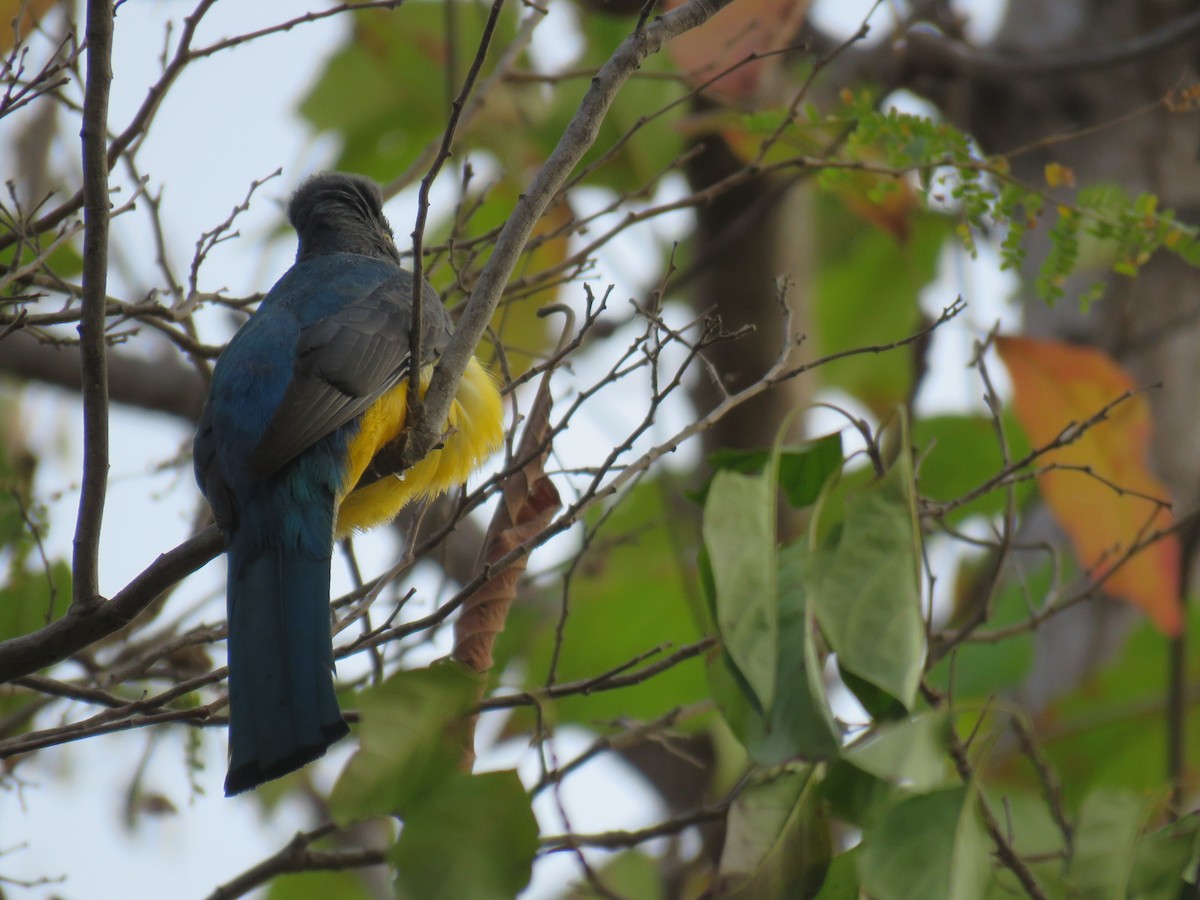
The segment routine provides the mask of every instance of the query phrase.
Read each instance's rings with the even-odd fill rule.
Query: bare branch
[[[83,314],[79,327],[80,338],[84,452],[82,486],[74,542],[72,611],[84,611],[99,602],[99,543],[109,467],[108,396],[105,333],[105,321],[110,198],[106,149],[113,29],[112,0],[89,0],[87,7],[87,76],[82,131],[84,226]]]
[[[386,860],[386,852],[381,849],[361,847],[331,850],[313,850],[311,844],[332,834],[338,829],[331,823],[326,823],[308,832],[297,833],[287,845],[275,854],[244,872],[236,878],[219,887],[209,896],[207,900],[231,900],[245,895],[278,875],[289,873],[322,870],[342,870],[383,864]]]
[[[912,30],[905,37],[905,57],[922,68],[946,69],[978,79],[995,80],[1008,80],[1016,78],[1051,77],[1128,65],[1196,39],[1200,34],[1200,12],[1191,12],[1160,28],[1132,38],[1118,45],[1068,53],[1056,52],[1051,55],[1024,58],[987,50],[925,31]]]
[[[466,77],[459,93],[452,102],[450,115],[437,153],[419,187],[417,216],[412,235],[413,273],[412,310],[409,337],[410,350],[407,395],[407,409],[411,411],[417,422],[421,422],[420,373],[424,362],[421,350],[421,339],[423,331],[423,264],[422,243],[430,204],[429,192],[443,165],[449,158],[464,106],[474,87],[492,40],[504,0],[493,0],[479,44]]]
[[[177,547],[160,555],[151,565],[108,601],[80,608],[72,607],[65,616],[35,632],[0,642],[0,684],[30,674],[69,657],[96,641],[129,624],[135,616],[167,590],[217,556],[224,549],[220,531],[213,525]]]

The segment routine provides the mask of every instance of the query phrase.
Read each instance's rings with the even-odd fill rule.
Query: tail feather
[[[259,548],[253,553],[240,552],[235,538],[229,552],[228,614],[229,618],[230,765],[224,788],[229,797],[296,769],[323,755],[329,745],[348,734],[335,694],[329,604],[330,557],[316,558],[280,548]]]

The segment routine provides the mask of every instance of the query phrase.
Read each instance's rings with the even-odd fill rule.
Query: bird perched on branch
[[[300,239],[296,262],[275,285],[218,359],[194,443],[195,474],[227,542],[228,562],[230,761],[224,792],[231,796],[289,772],[323,755],[328,746],[349,733],[335,697],[329,583],[334,540],[391,520],[408,501],[438,494],[461,482],[503,440],[502,407],[494,379],[474,357],[468,365],[449,415],[442,445],[402,474],[363,477],[376,455],[405,429],[414,291],[412,274],[402,269],[377,186],[365,177],[323,173],[304,182],[291,199],[287,214]],[[421,392],[452,332],[452,323],[435,290],[422,284]]]

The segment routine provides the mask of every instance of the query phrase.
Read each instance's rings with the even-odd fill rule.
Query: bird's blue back
[[[341,487],[347,445],[358,425],[355,421],[324,438],[270,479],[255,479],[247,472],[247,462],[281,401],[294,369],[295,349],[301,331],[367,295],[400,270],[386,261],[353,254],[332,254],[295,264],[265,297],[255,315],[236,334],[223,353],[213,374],[209,401],[214,433],[220,436],[213,446],[222,476],[232,496],[237,499],[237,526],[243,540],[260,546],[263,540],[316,552],[321,548],[311,544],[312,532],[291,521],[296,511],[293,500],[305,505],[327,506],[332,517],[332,500]],[[283,535],[276,530],[282,522],[287,529]],[[201,456],[197,455],[198,476]]]
[[[328,744],[347,733],[333,690],[329,598],[329,578],[337,497],[343,488],[348,446],[359,426],[359,416],[320,439],[268,477],[253,476],[248,463],[281,402],[297,360],[297,346],[302,330],[362,299],[400,270],[388,261],[339,252],[299,262],[278,282],[223,352],[214,371],[205,419],[196,442],[196,470],[227,538],[229,561],[228,591],[231,733],[231,764],[225,792],[234,794],[291,770],[323,754]],[[214,457],[220,484],[210,478]]]

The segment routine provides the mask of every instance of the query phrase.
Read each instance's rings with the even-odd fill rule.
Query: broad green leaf
[[[662,873],[656,860],[637,850],[629,850],[615,855],[601,866],[593,866],[599,881],[610,894],[602,895],[591,884],[581,880],[564,896],[562,900],[596,900],[596,898],[617,896],[625,900],[664,900]]]
[[[890,694],[910,710],[913,706],[924,660],[924,623],[921,615],[918,576],[918,541],[908,453],[902,453],[884,477],[846,497],[841,532],[812,553],[808,591],[821,627],[842,667]]]
[[[1139,834],[1150,811],[1146,799],[1127,791],[1097,789],[1088,794],[1083,800],[1075,827],[1073,850],[1067,878],[1084,896],[1098,900],[1124,900],[1128,896],[1127,887],[1132,873]]]
[[[1170,493],[1149,469],[1149,453],[1153,437],[1149,401],[1144,394],[1130,396],[1068,444],[1050,451],[1039,460],[1038,488],[1056,519],[1069,536],[1081,566],[1103,580],[1104,589],[1144,611],[1164,634],[1177,635],[1182,625],[1178,578],[1180,546],[1174,533],[1147,546],[1114,569],[1114,564],[1151,532],[1172,525],[1170,508],[1155,503],[1169,501]],[[1068,425],[1080,425],[1138,386],[1129,375],[1101,350],[1030,338],[999,337],[995,344],[1013,380],[1016,413],[1034,446],[1050,445]]]
[[[1016,688],[1027,675],[1033,662],[1034,652],[1033,633],[1029,632],[1015,634],[995,642],[964,642],[934,666],[926,676],[930,683],[940,691],[951,691],[955,699],[984,698],[1001,691]],[[988,618],[987,630],[1000,629],[1028,621],[1032,603],[1048,594],[1054,573],[1048,563],[1023,574],[1023,578],[1011,581],[1000,591],[993,604],[992,615]],[[974,600],[978,592],[969,584],[964,590]]]
[[[65,561],[51,562],[48,572],[41,568],[34,568],[40,560],[35,554],[32,559],[24,560],[32,541],[24,532],[9,558],[10,570],[8,583],[0,586],[0,641],[32,633],[65,614],[71,599],[71,568]],[[37,708],[30,705],[38,702],[38,695],[31,692],[11,692],[0,690],[0,719],[12,715],[24,707]],[[14,716],[10,722],[10,734],[22,733],[35,726],[32,719],[23,720]],[[7,549],[0,545],[0,551]]]
[[[746,899],[784,897],[804,900],[815,896],[824,878],[831,854],[831,840],[828,823],[819,800],[817,769],[806,768],[801,770],[786,771],[763,782],[749,786],[739,795],[729,813],[726,836],[717,878],[721,897]]]
[[[841,747],[840,734],[830,711],[815,642],[815,621],[805,595],[805,548],[797,543],[779,553],[779,656],[774,702],[765,715],[754,701],[754,695],[724,654],[709,661],[709,672],[714,696],[732,730],[754,761],[762,766],[774,766],[791,759],[826,759],[837,755]]]
[[[441,783],[436,790],[425,793],[406,815],[400,837],[388,857],[396,871],[396,896],[402,900],[511,900],[528,884],[538,846],[538,827],[526,793],[515,771],[501,771],[472,775],[459,774]]]
[[[65,614],[71,598],[71,568],[64,560],[50,563],[49,571],[39,568],[20,568],[10,573],[9,583],[0,587],[0,641],[33,632]]]
[[[570,580],[565,623],[555,672],[558,683],[593,678],[623,665],[663,643],[680,646],[699,640],[703,615],[694,602],[695,589],[677,546],[693,541],[692,525],[669,511],[666,485],[646,480],[625,495],[592,537],[589,552]],[[574,722],[593,729],[600,723],[626,718],[649,720],[681,704],[695,703],[708,694],[702,660],[698,658],[681,663],[641,683],[612,691],[598,691],[558,698],[544,707],[557,722]],[[555,650],[562,592],[556,592],[549,609],[539,609],[537,626],[506,629],[497,640],[497,658],[522,658],[526,688],[544,687]],[[533,727],[532,712],[518,709],[512,717],[509,732]],[[512,611],[522,623],[532,614],[519,603]]]
[[[833,857],[826,874],[825,880],[815,900],[860,900],[861,896],[858,859],[860,851],[857,847]]]
[[[769,475],[749,476],[723,469],[714,476],[703,514],[703,535],[716,590],[717,624],[725,651],[753,691],[760,708],[768,711],[773,705],[779,648],[779,613],[776,580],[774,479]]]
[[[842,758],[830,764],[821,786],[822,793],[830,806],[831,814],[838,820],[864,828],[875,821],[882,812],[893,805],[900,789],[880,778],[863,770]]]
[[[902,799],[883,814],[877,822],[864,831],[860,862],[860,874],[864,890],[875,900],[979,900],[990,873],[990,850],[977,810],[974,789],[960,785]]]
[[[822,194],[819,209],[819,264],[816,269],[814,318],[820,356],[862,347],[888,344],[911,335],[922,321],[918,301],[920,291],[934,276],[942,246],[952,230],[948,219],[930,214],[914,215],[908,242],[898,242],[888,233],[863,222],[836,200]],[[818,372],[824,384],[843,389],[880,414],[907,400],[912,389],[914,369],[913,349],[904,347],[881,354],[859,354],[822,366]]]
[[[45,257],[41,264],[43,270],[59,278],[73,278],[81,273],[83,266],[83,259],[77,239],[62,242]],[[18,244],[0,251],[0,267],[7,271],[29,265],[56,239],[56,235],[48,233],[36,236],[29,235]],[[11,28],[7,27],[12,21],[12,17],[3,15],[4,0],[0,0],[0,21],[6,22],[6,27],[0,30],[12,34]]]
[[[945,784],[948,775],[950,722],[948,717],[943,711],[932,711],[916,715],[908,719],[879,726],[865,739],[847,748],[844,755],[847,760],[865,771],[894,784],[901,784],[917,791],[929,790]]]
[[[401,671],[359,695],[360,722],[359,731],[360,747],[341,774],[330,797],[330,807],[336,821],[343,824],[374,815],[405,814],[422,794],[441,792],[443,782],[457,771],[463,756],[458,725],[476,700],[477,679],[455,663],[440,663],[426,669]]]
[[[1025,859],[1028,869],[1042,889],[1047,900],[1074,900],[1078,895],[1068,888],[1064,862],[1067,850],[1063,833],[1052,814],[1040,784],[1030,772],[1031,777],[1022,785],[1014,786],[1010,784],[985,786],[979,791],[997,814],[1003,813],[1002,826],[1014,850]],[[1007,867],[996,865],[989,891],[983,896],[988,900],[1010,900],[1014,897],[1024,896],[1025,892],[1016,876]],[[971,726],[977,721],[976,717],[971,719]]]
[[[910,713],[904,704],[887,691],[847,669],[839,660],[838,673],[844,685],[851,691],[867,713],[870,719],[876,722],[905,720]]]
[[[312,871],[293,874],[286,874],[273,878],[265,895],[265,900],[310,900],[321,897],[332,898],[339,900],[371,900],[375,896],[364,884],[362,879],[355,872],[321,871]]]
[[[1166,757],[1167,737],[1162,704],[1167,685],[1164,638],[1148,621],[1129,636],[1117,659],[1090,677],[1070,693],[1054,701],[1038,720],[1046,724],[1038,733],[1041,746],[1061,777],[1067,796],[1081,797],[1096,787],[1121,788],[1150,794],[1164,790],[1163,761]],[[1187,637],[1188,683],[1195,684],[1200,677],[1200,606],[1193,604],[1188,609]],[[1184,724],[1187,746],[1200,746],[1200,716],[1188,715]]]
[[[843,461],[841,434],[835,433],[798,446],[783,446],[778,451],[778,485],[794,508],[801,508],[814,504],[830,477],[841,469]],[[769,450],[751,450],[719,449],[710,454],[709,461],[715,470],[729,470],[746,474],[759,474],[773,455]],[[708,489],[707,485],[697,498],[701,504],[706,500]]]
[[[1129,896],[1141,900],[1175,900],[1184,895],[1185,877],[1192,874],[1194,860],[1199,849],[1197,840],[1200,835],[1200,813],[1194,813],[1142,837],[1135,850],[1134,864],[1129,883]]]
[[[350,40],[328,62],[300,106],[300,112],[317,130],[335,132],[343,141],[336,169],[365,173],[385,183],[407,168],[426,148],[439,140],[451,112],[444,74],[451,54],[457,54],[455,64],[460,80],[479,44],[489,4],[475,0],[458,0],[454,35],[447,34],[444,4],[431,2],[407,2],[398,10],[363,10],[354,15],[354,30]],[[489,103],[469,124],[468,135],[460,135],[460,145],[477,137],[507,140],[517,119],[513,110],[521,98],[538,96],[536,90],[519,91],[503,81],[489,90]],[[494,46],[504,46],[515,33],[516,11],[511,7],[503,14],[481,77],[491,72],[499,55]]]
[[[917,489],[921,497],[944,502],[954,501],[974,491],[1001,469],[1003,461],[993,421],[985,416],[944,415],[913,421],[912,442],[919,462]],[[975,515],[1001,515],[1006,505],[1006,489],[997,488],[954,510],[946,516],[946,521],[955,524]],[[1011,414],[1006,412],[1002,419],[1011,459],[1018,459],[1026,455],[1030,449],[1023,431]],[[1013,488],[1019,508],[1034,491],[1031,483],[1023,480]]]

